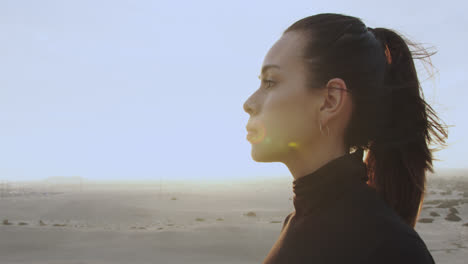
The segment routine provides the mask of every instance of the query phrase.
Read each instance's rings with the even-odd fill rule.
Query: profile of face
[[[244,102],[244,109],[250,116],[247,126],[248,133],[247,138],[252,145],[252,159],[259,162],[280,162],[287,163],[289,159],[297,159],[303,153],[311,153],[327,140],[318,128],[324,119],[329,120],[341,112],[350,110],[345,107],[340,93],[327,94],[325,89],[312,89],[307,86],[307,78],[313,78],[307,70],[301,54],[305,44],[304,38],[299,32],[286,32],[271,48],[265,56],[260,74],[261,86]],[[344,82],[340,79],[333,79],[326,85],[346,89]]]
[[[301,50],[305,42],[299,33],[289,32],[284,34],[270,49],[264,59],[260,76],[261,86],[244,102],[244,109],[250,116],[247,126],[248,133],[247,138],[252,144],[252,158],[256,161],[264,162],[279,161],[285,161],[291,153],[306,148],[312,147],[319,138],[319,124],[317,108],[321,102],[319,97],[308,88],[306,82],[307,73],[301,58]]]

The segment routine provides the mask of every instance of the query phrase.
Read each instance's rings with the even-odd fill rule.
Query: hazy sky
[[[370,27],[385,27],[397,29],[416,41],[435,46],[439,52],[432,59],[439,72],[435,80],[422,83],[426,99],[448,125],[455,125],[449,129],[448,148],[436,153],[435,168],[450,167],[465,167],[468,127],[462,114],[468,112],[466,81],[468,66],[466,51],[468,21],[465,1],[230,1],[115,1],[74,1],[0,0],[0,179],[19,180],[39,179],[51,176],[80,176],[92,179],[193,179],[249,178],[282,175],[293,179],[282,163],[257,163],[251,160],[250,145],[245,139],[248,116],[242,109],[243,102],[259,87],[258,75],[266,52],[290,24],[306,16],[326,12],[341,13],[360,17]]]

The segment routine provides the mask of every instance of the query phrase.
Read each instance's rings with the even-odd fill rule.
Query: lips
[[[248,133],[246,137],[248,141],[252,142],[253,144],[253,141],[256,141],[257,133],[251,132],[249,133]]]
[[[246,137],[248,141],[254,144],[260,143],[260,142],[264,140],[266,132],[263,123],[257,122],[253,123],[248,123],[246,127],[246,128],[248,132],[247,137]]]
[[[256,133],[257,129],[256,126],[257,128],[257,126],[251,123],[248,123],[246,127],[246,128],[249,133]]]

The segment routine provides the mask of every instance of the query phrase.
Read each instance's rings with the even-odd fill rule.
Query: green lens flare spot
[[[295,142],[292,142],[288,143],[288,146],[292,148],[297,148],[298,146],[299,145]]]
[[[269,144],[270,142],[271,144],[271,138],[267,137],[265,139],[265,143]]]

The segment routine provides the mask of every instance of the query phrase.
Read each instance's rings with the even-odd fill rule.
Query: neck
[[[315,171],[330,161],[343,155],[348,154],[343,147],[328,148],[322,147],[314,147],[316,148],[303,149],[297,150],[292,154],[290,159],[284,163],[288,168],[294,179],[298,179],[302,177]]]
[[[367,168],[365,164],[362,160],[364,152],[360,149],[355,152],[343,155],[332,160],[322,166],[316,170],[298,179],[294,180],[292,185],[294,194],[293,200],[297,215],[305,216],[320,208],[332,206],[332,203],[338,201],[341,196],[348,191],[355,190],[358,184],[362,186],[368,181],[367,172]]]

